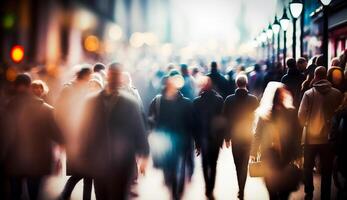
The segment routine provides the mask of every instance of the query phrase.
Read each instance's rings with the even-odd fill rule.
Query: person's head
[[[297,68],[295,59],[293,58],[289,58],[286,60],[286,64],[288,68],[289,69],[296,69]]]
[[[186,76],[189,75],[188,66],[187,64],[182,64],[180,65],[181,71],[182,76]]]
[[[122,68],[123,68],[122,64],[116,62],[112,62],[114,63],[109,64],[108,70],[107,77],[108,88],[112,90],[114,90],[120,87],[122,83]]]
[[[316,60],[315,64],[317,65],[315,66],[322,66],[327,67],[323,65],[325,65],[324,60],[324,56],[323,55],[319,55]]]
[[[287,109],[292,108],[294,108],[293,103],[293,99],[291,93],[287,90],[285,86],[277,88],[277,89],[274,95],[273,103],[273,107],[272,109],[273,111],[276,110],[283,108]]]
[[[331,66],[340,66],[340,62],[339,58],[336,57],[332,59],[331,62]]]
[[[15,89],[17,93],[26,93],[30,91],[31,82],[31,78],[28,74],[24,73],[20,74],[18,74],[14,82]]]
[[[76,80],[79,82],[88,82],[90,79],[92,73],[91,69],[87,67],[85,67],[81,68],[77,73],[76,76]]]
[[[106,69],[105,65],[101,63],[96,63],[93,68],[93,71],[98,73]]]
[[[319,81],[325,79],[327,79],[327,71],[325,67],[323,66],[319,66],[315,69],[314,74],[314,79],[315,81]]]
[[[297,63],[296,62],[298,70],[302,72],[306,69],[308,64],[307,60],[303,57],[299,57],[301,58],[298,58]]]
[[[46,84],[46,83],[41,80],[34,80],[31,84],[31,88],[32,92],[35,96],[40,97],[40,98],[47,94],[49,90],[47,85]]]
[[[181,88],[182,88],[184,84],[184,80],[179,71],[175,69],[172,69],[168,74],[168,75],[163,78],[164,90],[164,91],[169,92],[176,92]]]
[[[241,74],[237,75],[235,82],[237,87],[241,89],[246,89],[248,84],[248,79],[246,75],[244,74]]]
[[[330,68],[327,73],[327,80],[333,84],[333,86],[339,89],[342,85],[344,81],[344,74],[341,68],[336,66],[334,66]]]
[[[261,71],[261,66],[259,64],[255,64],[254,67],[254,71],[259,72]]]
[[[217,72],[218,68],[217,62],[213,61],[212,63],[211,61],[211,72]]]

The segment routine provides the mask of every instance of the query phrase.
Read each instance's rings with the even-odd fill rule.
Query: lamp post
[[[267,39],[267,35],[265,30],[263,30],[260,34],[260,38],[263,44],[264,52],[264,58],[265,56],[265,50],[266,52],[265,47]],[[267,56],[269,57],[269,53]]]
[[[272,51],[273,49],[274,50],[273,41],[274,43],[274,38],[273,38],[274,36],[271,24],[269,24],[267,31],[266,29],[266,33],[268,40],[268,44],[269,60],[268,59],[269,63],[271,58],[272,58],[272,63],[274,66],[274,51],[273,51],[272,52],[272,57],[270,53],[271,52],[271,48],[272,46]]]
[[[331,0],[320,0],[320,1],[323,6],[323,34],[322,49],[324,60],[325,67],[328,67],[328,45],[329,41],[328,31],[328,7],[331,2]]]
[[[283,57],[283,66],[285,66],[286,58],[286,53],[287,49],[286,44],[286,35],[289,24],[289,17],[288,19],[286,8],[283,9],[283,14],[281,19],[280,20],[281,27],[284,33],[284,40]]]
[[[293,58],[296,59],[296,23],[297,19],[300,15],[303,9],[303,4],[301,0],[294,0],[289,4],[290,10],[290,12],[292,16],[293,20],[293,43],[292,47],[293,51]]]
[[[275,36],[277,36],[277,62],[280,62],[280,57],[279,59],[280,53],[280,30],[281,28],[280,23],[277,18],[277,16],[276,14],[274,21],[273,26],[272,24],[272,29]]]

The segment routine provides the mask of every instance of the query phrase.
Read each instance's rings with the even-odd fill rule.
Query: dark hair
[[[254,66],[254,70],[257,72],[259,72],[261,70],[261,66],[259,64],[255,64]]]
[[[315,79],[319,80],[326,79],[327,77],[327,71],[325,67],[324,66],[320,66],[316,68],[314,72]]]
[[[305,64],[303,63],[307,62],[306,58],[302,57],[300,57],[299,59],[298,57],[297,64]]]
[[[121,72],[122,64],[117,62],[112,62],[114,63],[110,63],[109,66],[109,70],[120,70]]]
[[[78,71],[76,75],[78,80],[82,79],[87,75],[91,74],[92,73],[90,68],[84,67],[82,68]]]
[[[19,73],[16,77],[15,81],[14,82],[15,87],[17,87],[23,85],[27,87],[30,87],[31,83],[31,78],[28,74],[24,73],[20,74]]]
[[[180,65],[181,69],[181,72],[183,76],[185,76],[189,75],[188,69],[188,65],[186,64],[182,64]]]
[[[289,58],[286,60],[286,64],[289,69],[293,69],[296,68],[296,62],[294,58]]]
[[[100,63],[96,63],[93,68],[93,71],[96,72],[100,72],[101,70],[105,70],[106,68],[104,64]]]
[[[328,66],[324,66],[324,56],[323,55],[319,55],[316,60],[316,63],[314,63],[318,66],[322,66],[326,67]]]
[[[218,66],[217,67],[217,62],[213,61],[211,63],[211,70],[217,70]]]

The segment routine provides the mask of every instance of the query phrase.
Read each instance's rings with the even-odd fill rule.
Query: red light
[[[24,48],[22,46],[18,45],[15,45],[17,46],[12,47],[11,52],[11,58],[13,62],[18,63],[22,61],[24,57]]]

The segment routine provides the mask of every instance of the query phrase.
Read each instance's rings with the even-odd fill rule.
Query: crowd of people
[[[15,92],[2,103],[0,150],[0,195],[6,199],[20,199],[25,195],[30,199],[39,199],[41,190],[45,177],[60,169],[62,155],[66,154],[66,174],[70,176],[58,199],[69,199],[76,184],[83,179],[83,200],[91,199],[92,187],[94,183],[96,199],[127,199],[137,195],[131,189],[139,174],[145,174],[149,158],[153,160],[153,166],[163,171],[165,184],[170,192],[172,199],[181,199],[184,193],[185,183],[190,181],[194,172],[194,158],[201,155],[206,197],[213,200],[218,157],[220,148],[231,148],[236,171],[239,191],[238,198],[243,200],[248,171],[253,176],[263,176],[271,199],[288,199],[290,194],[297,189],[302,179],[305,186],[305,199],[313,199],[313,173],[321,173],[321,199],[332,199],[331,189],[332,177],[338,190],[337,199],[346,199],[347,162],[346,151],[347,106],[346,55],[332,60],[331,66],[324,66],[322,56],[316,56],[309,60],[303,57],[296,60],[292,58],[287,59],[285,68],[280,63],[271,65],[265,70],[262,65],[256,64],[251,72],[241,69],[222,74],[216,62],[211,62],[209,73],[203,74],[197,67],[191,70],[187,64],[178,65],[170,64],[166,72],[157,74],[160,79],[160,89],[147,105],[132,82],[132,78],[121,63],[82,65],[76,74],[74,79],[64,84],[59,96],[53,103],[47,97],[49,89],[43,80],[33,80],[28,73],[19,73],[11,85]],[[23,183],[27,189],[27,194],[23,193]]]

